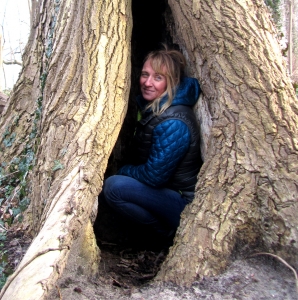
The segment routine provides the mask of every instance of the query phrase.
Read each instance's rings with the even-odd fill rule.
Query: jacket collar
[[[200,86],[198,81],[196,78],[184,77],[181,81],[179,86],[178,86],[172,103],[171,106],[180,105],[192,106],[196,103],[201,92]],[[138,95],[136,100],[138,105],[141,110],[142,111],[143,111],[148,103],[148,101],[143,98],[142,95]],[[168,97],[168,95],[166,95],[161,99],[160,103],[160,107],[167,101]],[[150,108],[148,112],[152,111],[151,110]]]

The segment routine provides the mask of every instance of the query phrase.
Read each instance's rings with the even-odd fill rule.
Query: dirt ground
[[[97,277],[89,278],[83,274],[82,270],[79,266],[75,273],[70,276],[59,280],[56,286],[46,299],[51,300],[73,300],[124,299],[147,300],[205,299],[209,300],[234,299],[247,299],[258,300],[267,299],[290,300],[298,300],[294,273],[286,266],[271,256],[238,257],[233,260],[225,272],[219,276],[209,278],[197,279],[189,289],[170,284],[163,284],[153,280],[168,251],[168,245],[147,235],[146,238],[134,237],[120,239],[118,243],[103,239],[106,236],[98,234],[98,243],[101,250],[101,261]],[[29,246],[30,239],[18,232],[10,232],[5,243],[5,250],[7,254],[10,271],[14,269]]]
[[[296,291],[295,280],[293,273],[281,263],[275,261],[271,258],[265,257],[242,259],[238,259],[232,262],[228,269],[222,275],[210,278],[204,278],[193,283],[190,288],[184,288],[171,284],[162,284],[151,280],[158,269],[159,264],[165,256],[165,252],[143,251],[135,252],[130,249],[118,251],[105,248],[102,252],[102,256],[100,268],[98,276],[94,278],[86,278],[78,269],[77,276],[69,277],[60,282],[50,296],[48,300],[60,299],[79,300],[112,299],[161,300],[196,299],[220,300],[221,299],[249,299],[258,300],[267,299],[294,300],[298,299]]]

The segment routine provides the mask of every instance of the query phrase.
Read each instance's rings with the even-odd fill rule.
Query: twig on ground
[[[298,293],[298,276],[296,270],[284,260],[284,259],[277,255],[265,252],[259,252],[261,253],[256,253],[251,255],[252,258],[252,256],[263,255],[267,255],[277,258],[279,260],[293,272],[295,277],[296,289],[297,295]]]
[[[2,224],[0,224],[0,228],[7,232],[9,230],[2,225]]]
[[[116,279],[109,275],[109,276],[112,280],[112,284],[115,286],[122,287],[123,285],[118,281]]]
[[[0,175],[0,179],[2,179],[10,176],[21,171],[18,170],[16,171],[3,176]]]

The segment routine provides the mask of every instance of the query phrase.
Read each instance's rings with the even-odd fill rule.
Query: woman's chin
[[[147,101],[153,101],[157,98],[151,96],[151,97],[147,95],[144,95],[143,93],[143,98]]]

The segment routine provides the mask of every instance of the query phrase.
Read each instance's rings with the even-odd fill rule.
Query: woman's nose
[[[146,79],[146,80],[144,84],[147,86],[151,86],[152,84],[152,80],[150,76]]]

